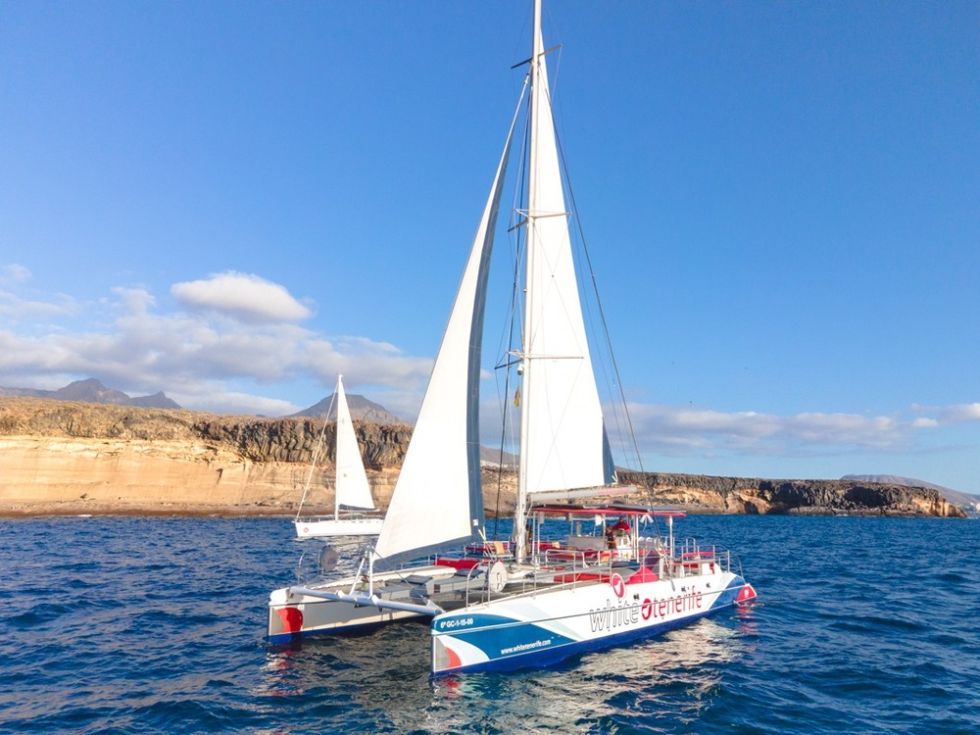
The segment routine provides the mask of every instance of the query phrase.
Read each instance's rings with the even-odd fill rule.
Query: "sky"
[[[0,385],[54,389],[88,376],[135,396],[163,390],[186,408],[271,415],[293,413],[331,393],[339,371],[347,387],[410,419],[417,410],[523,78],[513,66],[529,54],[530,2],[509,0],[478,2],[0,2]],[[550,58],[557,122],[585,238],[645,470],[786,478],[833,478],[849,473],[895,473],[980,494],[980,5],[974,2],[554,2],[545,2],[545,46],[562,45]],[[495,364],[504,317],[487,317],[485,401],[500,403]]]

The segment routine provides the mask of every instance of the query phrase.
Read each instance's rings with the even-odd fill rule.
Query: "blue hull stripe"
[[[462,673],[471,673],[495,671],[511,671],[523,668],[538,668],[558,663],[572,656],[615,646],[658,635],[673,629],[685,626],[701,618],[706,617],[734,604],[738,591],[746,584],[742,578],[736,577],[707,610],[662,623],[581,641],[575,641],[553,633],[530,622],[513,629],[507,643],[512,643],[519,635],[523,641],[538,640],[542,637],[551,638],[552,644],[543,648],[497,657],[485,662],[434,672],[433,677]],[[492,636],[502,631],[486,631],[482,636],[480,631],[469,631],[451,636],[480,647],[485,653],[487,648],[478,645],[484,636]],[[497,650],[503,647],[498,639],[494,644]],[[535,637],[528,639],[529,634]]]

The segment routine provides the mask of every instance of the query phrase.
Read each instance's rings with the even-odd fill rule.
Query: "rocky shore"
[[[0,514],[9,516],[47,514],[288,515],[296,510],[323,424],[316,419],[301,417],[271,419],[207,414],[198,412],[0,396]],[[881,483],[832,480],[782,480],[623,472],[620,479],[640,488],[634,500],[682,506],[692,511],[727,513],[859,514],[958,517],[964,513],[934,490]],[[358,423],[356,431],[376,500],[383,508],[388,504],[411,433],[411,425]],[[513,471],[484,467],[484,491],[487,513],[510,514],[516,498]],[[316,467],[311,495],[316,497],[315,511],[332,508],[330,461]],[[328,448],[333,444],[333,425],[327,425],[325,438]]]
[[[932,488],[910,487],[898,484],[836,480],[786,480],[655,473],[620,473],[621,481],[648,487],[656,502],[698,507],[708,511],[724,513],[825,515],[875,515],[965,517],[965,513]]]

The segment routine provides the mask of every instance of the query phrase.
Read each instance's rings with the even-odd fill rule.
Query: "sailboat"
[[[360,511],[374,511],[375,506],[359,449],[341,375],[338,375],[336,390],[334,394],[337,410],[336,428],[335,487],[334,513],[332,517],[314,516],[302,516],[303,508],[308,496],[319,453],[322,448],[326,425],[326,418],[307,478],[304,490],[294,522],[297,538],[303,539],[342,536],[373,536],[380,532],[383,518],[362,513],[352,513],[347,509],[356,509]]]
[[[336,633],[408,618],[429,617],[433,675],[482,670],[505,670],[553,663],[583,651],[599,649],[664,631],[726,608],[749,603],[756,595],[729,551],[693,542],[675,543],[673,524],[684,513],[624,504],[615,497],[637,493],[637,488],[617,484],[586,332],[573,258],[541,29],[541,0],[535,0],[531,58],[527,75],[433,369],[406,457],[377,543],[365,554],[357,574],[342,580],[285,587],[270,594],[268,636],[274,642],[320,632]],[[512,139],[526,95],[529,105],[525,204],[513,229],[524,234],[524,296],[521,344],[510,352],[508,366],[517,365],[521,418],[517,500],[511,542],[486,541],[480,478],[478,417],[481,346],[490,254]],[[643,535],[644,523],[663,519],[667,534]],[[445,556],[446,547],[467,545],[475,555]],[[567,536],[554,538],[554,519],[569,523]],[[589,518],[604,534],[582,532]]]
[[[700,548],[693,540],[677,547],[672,525],[681,512],[659,511],[669,524],[667,538],[639,538],[636,519],[659,512],[608,505],[584,506],[569,502],[597,491],[615,492],[601,406],[593,373],[575,275],[541,28],[541,0],[534,1],[530,68],[530,135],[526,208],[521,222],[526,234],[525,306],[522,345],[514,354],[521,377],[521,446],[513,558],[506,567],[507,580],[521,580],[521,586],[506,585],[463,607],[434,616],[430,626],[433,674],[520,668],[547,665],[584,651],[597,650],[661,632],[756,597],[755,591],[733,567],[731,554],[714,548]],[[558,555],[532,540],[547,517],[580,518],[584,516],[619,516],[629,554],[604,555],[575,542],[574,530]]]

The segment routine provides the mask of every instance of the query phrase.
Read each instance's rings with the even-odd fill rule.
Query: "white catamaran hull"
[[[425,597],[412,594],[424,590],[427,595],[458,584],[457,570],[451,567],[435,565],[411,568],[410,572],[399,571],[374,574],[372,589],[368,589],[362,577],[352,577],[328,583],[292,586],[274,590],[269,596],[268,611],[267,640],[272,643],[284,643],[310,635],[351,633],[389,623],[414,618],[430,617],[440,610],[427,603]]]
[[[501,671],[552,664],[576,654],[605,648],[662,632],[683,625],[727,607],[754,598],[756,592],[741,577],[725,570],[695,577],[632,583],[615,574],[609,581],[534,592],[469,607],[436,616],[431,623],[433,674],[495,670]]]
[[[381,625],[406,619],[421,617],[419,614],[407,611],[384,609],[373,606],[359,606],[343,601],[334,601],[306,595],[289,595],[289,587],[272,592],[270,597],[267,640],[271,643],[287,643],[302,637],[319,634],[354,633]]]
[[[380,533],[384,518],[310,518],[306,519],[301,518],[294,521],[297,538],[301,539],[350,536],[376,536]]]

